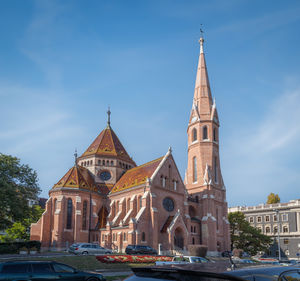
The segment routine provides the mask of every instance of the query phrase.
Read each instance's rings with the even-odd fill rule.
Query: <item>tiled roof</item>
[[[118,138],[110,126],[107,126],[96,138],[93,142],[88,148],[82,155],[81,157],[92,155],[110,156],[117,157],[132,164],[132,165],[136,166],[135,162],[132,160],[128,154]]]
[[[93,191],[98,191],[97,187],[95,185],[94,180],[88,169],[85,168],[80,166],[74,166],[62,177],[58,183],[54,185],[52,189],[64,187],[72,188],[76,188],[87,189]]]
[[[149,162],[137,167],[131,169],[126,172],[119,180],[111,191],[111,193],[119,192],[120,191],[142,184],[146,182],[147,178],[151,178],[152,175],[160,163],[163,158],[164,157],[161,157],[157,159]]]

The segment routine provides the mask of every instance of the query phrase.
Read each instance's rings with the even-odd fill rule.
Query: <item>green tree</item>
[[[267,204],[271,204],[280,203],[280,198],[278,194],[270,193],[268,196],[267,200]]]
[[[269,249],[271,242],[272,244],[272,239],[266,235],[262,234],[260,230],[251,226],[249,222],[245,219],[245,215],[241,212],[232,212],[234,213],[229,213],[228,217],[230,225],[230,232],[231,238],[232,248],[242,249],[243,251],[247,252],[252,255],[256,254],[260,251],[265,251]]]
[[[42,215],[44,210],[39,206],[35,205],[30,208],[29,216],[22,221],[14,222],[11,227],[5,229],[6,234],[0,236],[0,242],[7,242],[11,241],[20,240],[26,241],[30,239],[30,227],[32,223],[36,223]]]
[[[31,208],[29,205],[29,200],[37,200],[40,190],[37,181],[38,181],[36,172],[27,165],[21,164],[18,158],[0,153],[0,229],[6,229],[11,226],[16,222],[22,222],[31,215]]]

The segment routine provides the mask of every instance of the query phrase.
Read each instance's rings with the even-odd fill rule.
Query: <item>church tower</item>
[[[208,251],[212,252],[223,251],[229,249],[229,231],[227,217],[227,211],[226,192],[221,172],[219,153],[219,120],[217,112],[215,100],[213,100],[210,87],[203,48],[204,39],[200,37],[200,52],[197,71],[193,101],[187,132],[188,136],[188,164],[185,181],[187,190],[191,197],[197,204],[197,213],[201,226],[201,238],[200,243],[208,246]]]

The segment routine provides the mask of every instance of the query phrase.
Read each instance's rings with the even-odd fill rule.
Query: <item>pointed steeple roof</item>
[[[107,126],[100,134],[99,134],[93,142],[88,148],[82,155],[81,157],[93,155],[105,156],[109,156],[116,157],[123,160],[128,162],[135,166],[136,166],[135,162],[132,160],[121,143],[117,136],[114,132],[110,126],[109,122]]]
[[[200,43],[200,52],[197,71],[196,78],[195,86],[194,97],[193,103],[196,104],[200,114],[202,120],[202,116],[205,119],[210,119],[212,104],[212,98],[209,80],[208,75],[203,47],[204,39],[201,37],[199,41]]]
[[[96,191],[98,190],[94,182],[93,176],[91,174],[88,169],[82,167],[75,164],[58,182],[53,186],[52,190],[57,188],[61,188],[65,187],[70,188],[75,188],[86,189],[92,191]]]

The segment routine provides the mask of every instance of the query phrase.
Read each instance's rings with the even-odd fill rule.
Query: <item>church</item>
[[[219,152],[219,120],[216,105],[212,97],[203,48],[204,39],[200,38],[200,51],[192,106],[187,127],[188,149],[188,161],[184,181],[179,173],[171,148],[159,158],[138,166],[129,155],[111,126],[109,109],[107,125],[80,157],[75,156],[75,165],[51,188],[45,211],[39,221],[31,226],[31,240],[40,240],[43,248],[63,248],[76,242],[92,242],[117,251],[124,252],[127,245],[134,244],[146,245],[157,249],[161,247],[164,251],[181,250],[186,250],[189,245],[198,244],[207,245],[209,254],[216,255],[220,252],[230,249],[229,224],[227,218],[227,212],[226,191],[221,172]]]

